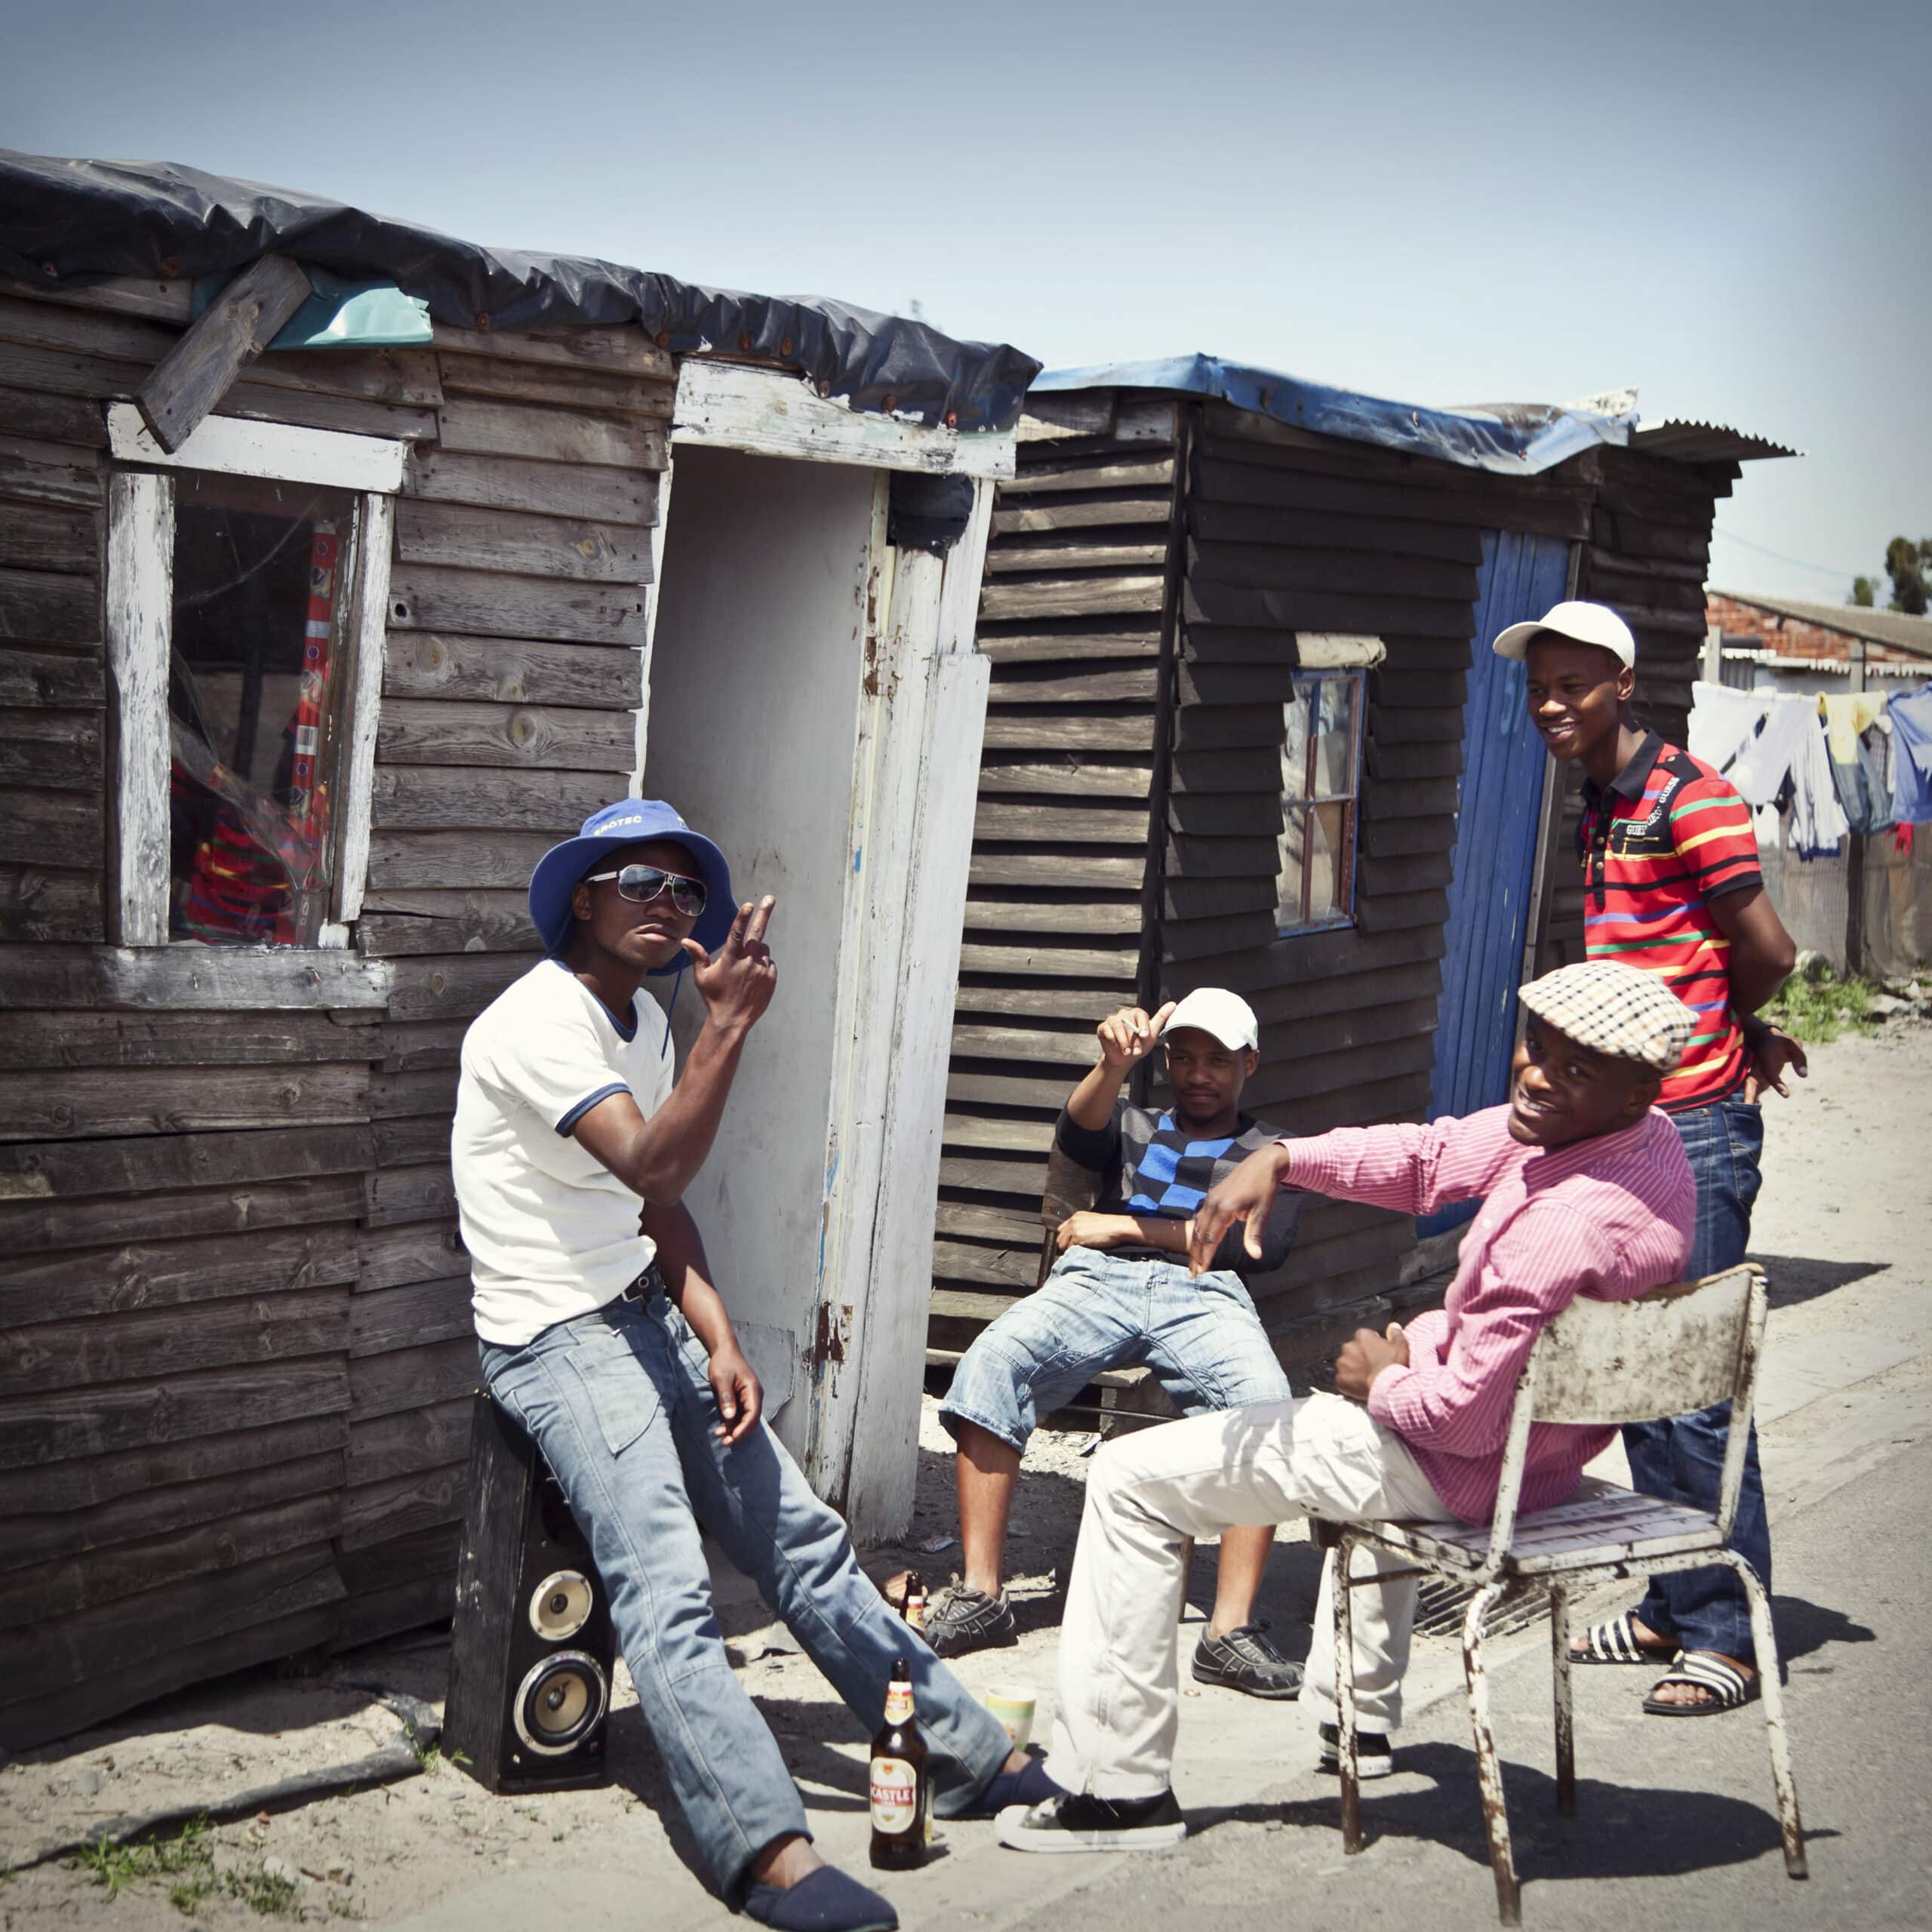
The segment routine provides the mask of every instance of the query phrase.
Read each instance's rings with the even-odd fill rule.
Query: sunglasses
[[[587,875],[583,883],[593,884],[615,881],[620,895],[627,901],[647,905],[668,891],[673,909],[682,916],[694,919],[703,913],[707,900],[706,888],[702,881],[641,864],[632,864],[613,872]]]

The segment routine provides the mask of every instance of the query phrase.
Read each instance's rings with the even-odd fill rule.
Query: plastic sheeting
[[[268,344],[269,349],[424,346],[432,340],[432,326],[426,304],[386,281],[351,281],[311,266],[305,269],[312,292]],[[234,278],[211,275],[197,279],[190,293],[190,314],[198,318]]]
[[[1363,395],[1198,353],[1177,358],[1052,370],[1036,378],[1032,388],[1041,393],[1101,388],[1142,389],[1212,396],[1299,428],[1503,475],[1537,475],[1597,445],[1627,445],[1635,420],[1555,405],[1494,405],[1432,408]]]
[[[957,342],[927,325],[817,297],[774,297],[710,289],[600,260],[487,248],[313,195],[226,178],[177,164],[60,159],[0,149],[0,272],[42,286],[75,288],[120,275],[167,278],[232,272],[267,251],[280,251],[351,280],[384,279],[426,302],[436,321],[473,330],[638,321],[660,345],[680,354],[713,349],[761,357],[796,368],[820,392],[855,408],[974,432],[1011,429],[1039,364],[1009,345]]]

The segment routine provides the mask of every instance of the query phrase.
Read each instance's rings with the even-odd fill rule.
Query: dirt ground
[[[171,1852],[107,1860],[100,1869],[35,1854],[119,1817],[169,1805],[219,1806],[234,1792],[359,1758],[398,1740],[403,1727],[367,1687],[404,1693],[439,1706],[448,1658],[447,1635],[429,1632],[337,1659],[318,1677],[256,1672],[168,1699],[81,1737],[0,1763],[0,1927],[35,1932],[75,1926],[238,1928],[264,1915],[411,1927],[561,1923],[569,1889],[588,1872],[623,1873],[629,1900],[657,1925],[717,1923],[719,1909],[701,1892],[621,1665],[609,1728],[614,1782],[605,1789],[520,1801],[494,1798],[432,1751],[420,1775],[211,1829]],[[1851,1478],[1897,1446],[1899,1410],[1862,1404],[1860,1393],[1921,1371],[1932,1340],[1924,1240],[1929,1198],[1924,1151],[1932,1130],[1932,1026],[1915,1025],[1814,1050],[1813,1078],[1773,1110],[1755,1249],[1771,1273],[1774,1316],[1760,1417],[1774,1519]],[[863,1857],[864,1741],[854,1723],[743,1584],[722,1578],[719,1609],[741,1677],[773,1724],[827,1850],[850,1863]],[[1090,1436],[1041,1432],[1026,1459],[1011,1546],[1020,1644],[963,1660],[958,1674],[975,1692],[1017,1681],[1051,1699],[1058,1574],[1071,1555]],[[906,1544],[866,1552],[866,1567],[879,1578],[912,1563],[937,1586],[956,1561],[949,1454],[929,1397],[923,1420],[918,1515]],[[1281,1531],[1262,1606],[1299,1652],[1314,1598],[1315,1555],[1295,1524]],[[1184,1715],[1183,1740],[1203,1734],[1220,1753],[1281,1749],[1281,1709],[1210,1690],[1211,1726]],[[925,1901],[935,1907],[958,1889],[958,1921],[1020,1922],[964,1882],[983,1852],[974,1839]],[[1446,1639],[1419,1639],[1411,1709],[1454,1680],[1454,1654]],[[1190,1595],[1198,1605],[1211,1592],[1212,1552],[1201,1554]],[[1192,1775],[1205,1785],[1223,1758],[1206,1755]]]

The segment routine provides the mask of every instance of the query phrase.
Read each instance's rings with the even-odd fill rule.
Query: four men
[[[985,1331],[961,1362],[940,1415],[955,1438],[964,1574],[932,1608],[928,1650],[860,1572],[841,1521],[816,1497],[761,1418],[762,1398],[681,1195],[711,1150],[738,1062],[777,983],[765,936],[774,902],[734,907],[724,855],[661,802],[621,800],[539,862],[529,901],[547,956],[479,1016],[465,1040],[452,1152],[485,1378],[494,1397],[535,1438],[589,1538],[644,1713],[713,1882],[758,1921],[795,1932],[867,1932],[897,1924],[890,1904],[814,1855],[803,1808],[771,1733],[732,1674],[710,1604],[701,1531],[749,1574],[868,1732],[879,1724],[893,1659],[909,1657],[941,1817],[1001,1816],[1002,1841],[1028,1850],[1137,1849],[1174,1842],[1186,1829],[1171,1789],[1183,1546],[1196,1535],[1223,1538],[1215,1612],[1192,1660],[1195,1677],[1265,1697],[1294,1697],[1302,1675],[1268,1636],[1254,1604],[1276,1522],[1312,1510],[1359,1521],[1490,1513],[1515,1381],[1540,1328],[1578,1293],[1617,1300],[1741,1260],[1757,1181],[1758,1094],[1804,1056],[1753,1017],[1791,968],[1792,944],[1763,894],[1748,811],[1721,777],[1629,723],[1635,646],[1613,613],[1572,602],[1497,638],[1499,654],[1527,658],[1531,717],[1555,755],[1584,766],[1587,961],[1531,984],[1509,1103],[1467,1119],[1288,1137],[1239,1109],[1260,1040],[1246,1002],[1219,989],[1102,1020],[1098,1061],[1070,1094],[1056,1134],[1061,1152],[1100,1177],[1101,1204],[1063,1221],[1051,1277]],[[1066,1606],[1053,1748],[1046,1765],[1020,1754],[936,1657],[1014,1638],[1002,1573],[1008,1509],[1031,1429],[1102,1369],[1145,1362],[1188,1419],[1108,1445],[1095,1460]],[[1243,1281],[1281,1265],[1304,1192],[1417,1213],[1480,1198],[1444,1308],[1381,1336],[1362,1330],[1337,1358],[1335,1395],[1294,1401]],[[1749,1623],[1735,1580],[1715,1569],[1658,1579],[1641,1605],[1579,1640],[1580,1660],[1670,1664],[1644,1708],[1673,1715],[1730,1709],[1754,1692]],[[1364,1775],[1388,1768],[1414,1604],[1411,1579],[1361,1587],[1353,1628]],[[1705,1509],[1715,1506],[1726,1417],[1715,1411],[1626,1431],[1637,1486]],[[1540,1427],[1531,1436],[1526,1509],[1561,1500],[1608,1432]],[[644,978],[691,973],[705,1019],[680,1078]],[[1334,1756],[1330,1576],[1324,1575],[1309,1669],[1326,1762]],[[1761,1576],[1770,1564],[1754,1445],[1735,1537]],[[1122,1101],[1128,1077],[1159,1047],[1173,1099],[1158,1112]]]

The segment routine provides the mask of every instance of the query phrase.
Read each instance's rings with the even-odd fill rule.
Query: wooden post
[[[1849,978],[1864,972],[1864,884],[1866,835],[1854,828],[1847,834],[1845,941],[1846,975]],[[1866,643],[1862,638],[1852,640],[1849,667],[1849,691],[1856,695],[1866,690]]]
[[[268,254],[260,258],[240,274],[170,349],[134,394],[137,407],[152,435],[170,454],[175,454],[225,394],[245,365],[262,352],[311,292],[307,275],[297,263],[285,256]]]

